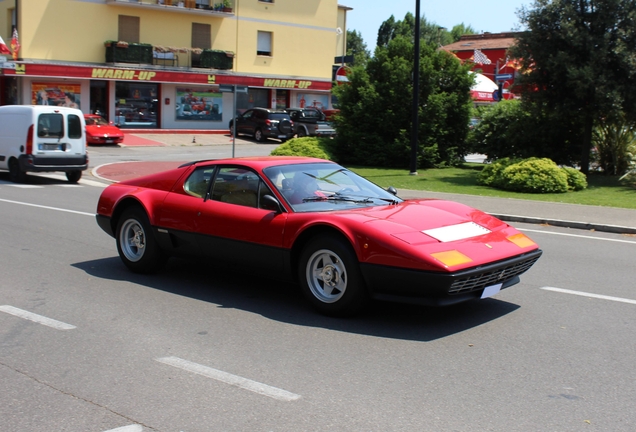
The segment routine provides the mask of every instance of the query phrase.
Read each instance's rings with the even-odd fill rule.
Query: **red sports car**
[[[118,144],[123,142],[124,136],[123,132],[118,127],[113,124],[111,124],[99,115],[91,114],[84,114],[86,126],[86,136],[87,144]]]
[[[159,270],[169,256],[202,256],[217,262],[238,263],[244,268],[297,281],[310,302],[322,313],[341,316],[353,314],[370,298],[434,305],[448,305],[473,299],[485,298],[519,282],[519,276],[535,263],[542,252],[532,240],[509,225],[483,212],[455,202],[434,199],[404,200],[397,197],[393,188],[385,190],[339,165],[320,159],[295,157],[260,157],[190,162],[172,170],[110,185],[103,191],[97,206],[97,222],[104,231],[115,238],[119,255],[126,266],[134,272],[147,273]]]

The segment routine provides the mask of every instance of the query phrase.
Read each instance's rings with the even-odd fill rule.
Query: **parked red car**
[[[298,281],[307,298],[320,312],[331,315],[348,315],[357,311],[370,298],[434,305],[446,305],[488,297],[520,281],[518,276],[530,268],[543,253],[532,240],[508,224],[485,213],[458,203],[433,199],[401,200],[392,188],[385,190],[339,165],[322,159],[291,157],[260,157],[190,162],[172,170],[110,185],[102,193],[97,206],[97,223],[107,233],[115,238],[119,255],[126,266],[134,272],[147,273],[160,270],[168,256],[199,256],[216,263],[227,263],[268,276]]]
[[[86,136],[87,144],[118,144],[123,142],[124,136],[123,132],[115,125],[106,121],[105,119],[98,115],[92,114],[84,114],[86,125]]]

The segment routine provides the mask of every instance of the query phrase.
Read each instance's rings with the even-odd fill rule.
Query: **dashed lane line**
[[[199,364],[175,357],[164,357],[155,359],[157,361],[190,372],[220,381],[234,386],[240,388],[278,400],[287,402],[296,400],[301,398],[301,396],[284,390],[261,383]]]
[[[139,432],[143,431],[143,427],[140,425],[133,424],[135,425],[130,425],[116,428],[105,431],[103,432]]]
[[[629,299],[590,293],[559,288],[551,287],[542,287],[541,289],[543,290],[557,292],[567,294],[582,296],[584,297],[600,299],[625,303],[632,304],[636,304],[636,300]]]
[[[10,314],[14,316],[35,322],[55,329],[62,330],[69,330],[74,329],[77,327],[72,325],[59,321],[36,314],[8,305],[0,305],[0,311]]]
[[[96,215],[93,213],[89,213],[66,209],[54,207],[35,204],[22,202],[18,201],[3,199],[0,198],[0,202],[4,202],[21,205],[33,207],[46,209],[51,210],[71,213],[90,216],[93,217]]]

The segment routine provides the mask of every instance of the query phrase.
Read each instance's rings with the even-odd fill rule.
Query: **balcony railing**
[[[153,64],[153,47],[149,44],[138,44],[134,43],[130,44],[123,44],[115,41],[105,43],[106,48],[105,59],[107,63],[125,63],[148,64]]]
[[[229,51],[206,49],[202,50],[197,48],[181,48],[158,46],[142,43],[129,43],[121,41],[105,41],[105,63],[127,63],[144,64],[182,69],[187,68],[198,68],[224,70],[233,70],[233,63],[234,53]]]
[[[200,14],[208,14],[210,13],[222,15],[223,14],[234,14],[234,0],[222,1],[224,0],[106,0],[106,4],[114,4],[123,6],[127,6],[149,8],[160,9],[177,12]]]

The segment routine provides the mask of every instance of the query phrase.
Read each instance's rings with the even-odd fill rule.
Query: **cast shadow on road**
[[[377,337],[427,342],[453,335],[498,319],[518,309],[518,305],[492,298],[443,308],[437,308],[381,302],[373,302],[357,316],[346,319],[326,317],[315,312],[302,296],[296,285],[246,273],[244,269],[230,269],[226,267],[212,266],[207,262],[178,259],[170,259],[162,271],[154,275],[141,275],[130,272],[117,257],[74,263],[77,268],[96,278],[131,283],[209,303],[214,307],[235,309],[257,314],[270,319],[295,325],[306,326]],[[119,289],[120,284],[113,284],[113,289]]]

